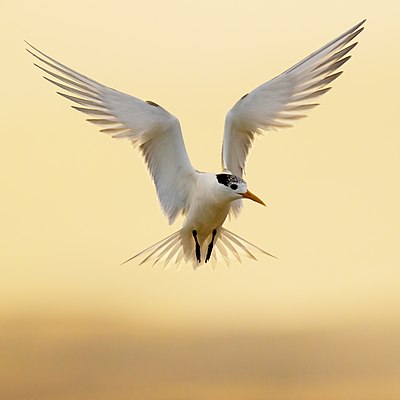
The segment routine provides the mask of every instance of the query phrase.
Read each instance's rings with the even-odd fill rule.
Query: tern
[[[176,232],[132,257],[125,262],[142,256],[141,264],[148,261],[180,264],[182,262],[191,263],[195,269],[204,263],[222,261],[229,263],[230,258],[241,261],[240,254],[255,259],[254,250],[273,256],[222,226],[229,215],[236,216],[241,212],[243,199],[250,199],[265,206],[263,201],[248,190],[247,184],[243,178],[246,160],[255,138],[264,132],[292,126],[292,122],[305,116],[305,112],[317,106],[315,100],[330,90],[330,84],[342,74],[338,69],[350,59],[349,52],[358,44],[353,40],[363,29],[364,20],[284,72],[241,97],[226,115],[222,148],[222,167],[219,173],[200,172],[192,166],[185,148],[179,120],[160,105],[152,101],[145,101],[106,86],[62,64],[28,43],[26,50],[38,60],[33,64],[46,73],[44,78],[62,90],[56,93],[79,105],[72,108],[90,116],[87,121],[103,128],[99,131],[114,137],[128,139],[142,155],[155,186],[160,206],[171,225],[180,214],[185,217],[182,228]]]

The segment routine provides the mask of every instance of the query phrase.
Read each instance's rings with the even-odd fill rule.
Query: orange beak
[[[266,206],[266,204],[259,198],[255,195],[249,191],[246,191],[248,192],[242,194],[243,199],[244,198],[247,198],[252,200],[262,205]]]

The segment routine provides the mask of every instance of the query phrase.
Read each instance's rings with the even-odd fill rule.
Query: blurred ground
[[[339,400],[396,400],[400,398],[400,328],[374,327],[332,331],[252,333],[165,333],[156,331],[144,334],[142,329],[124,321],[83,318],[21,317],[3,319],[0,324],[0,399],[9,400],[120,400],[131,399],[154,400],[198,400],[202,399],[235,400]]]

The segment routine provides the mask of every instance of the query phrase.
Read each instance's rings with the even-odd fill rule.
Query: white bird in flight
[[[341,75],[342,71],[336,72],[350,57],[348,53],[358,44],[352,40],[363,30],[364,20],[276,77],[261,85],[242,97],[226,115],[222,151],[222,171],[218,173],[200,172],[192,166],[185,147],[178,119],[153,101],[143,101],[135,97],[107,87],[64,65],[29,44],[27,50],[41,62],[35,65],[46,73],[45,79],[67,92],[56,92],[62,96],[80,105],[72,108],[94,117],[86,120],[104,128],[100,131],[116,138],[128,139],[142,154],[155,185],[160,205],[170,224],[181,214],[185,216],[182,228],[178,231],[127,260],[142,257],[140,264],[150,261],[156,262],[163,261],[166,267],[171,260],[178,265],[183,261],[192,263],[194,268],[211,261],[215,264],[220,258],[228,264],[231,257],[241,261],[240,254],[254,259],[254,250],[271,255],[223,227],[224,222],[229,214],[236,216],[241,212],[243,197],[264,205],[263,201],[249,191],[246,183],[242,178],[247,157],[256,136],[263,132],[291,126],[292,121],[305,117],[304,112],[317,106],[314,100],[332,89],[328,85]]]

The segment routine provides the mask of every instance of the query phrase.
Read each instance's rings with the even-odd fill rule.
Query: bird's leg
[[[214,241],[216,234],[216,229],[214,229],[212,233],[212,237],[211,241],[208,246],[207,253],[205,261],[206,264],[208,262],[211,256],[214,243]]]
[[[198,262],[200,263],[201,261],[201,254],[200,247],[199,243],[197,239],[197,231],[195,230],[193,230],[192,233],[193,236],[195,241],[196,246],[195,249],[196,257]]]

